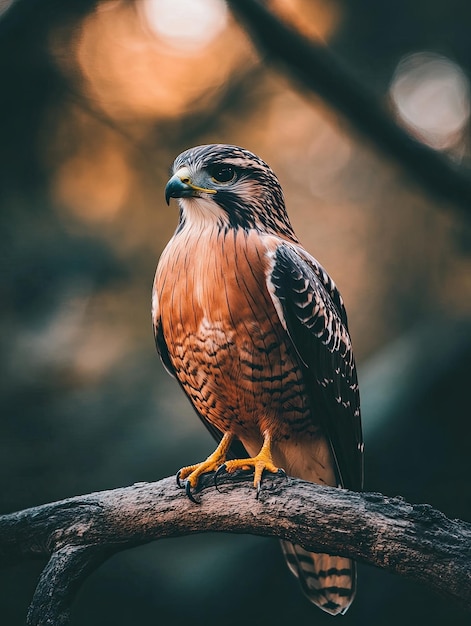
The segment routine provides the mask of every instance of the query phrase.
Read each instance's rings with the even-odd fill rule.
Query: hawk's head
[[[170,198],[179,198],[181,223],[190,225],[195,222],[202,226],[216,223],[222,228],[254,228],[267,232],[284,235],[291,239],[296,239],[285,208],[283,193],[277,178],[269,166],[253,153],[239,147],[220,144],[214,144],[195,147],[185,151],[176,158],[173,167],[173,174],[165,189],[167,204]]]

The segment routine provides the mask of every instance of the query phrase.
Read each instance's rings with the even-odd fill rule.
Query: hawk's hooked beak
[[[165,191],[165,198],[168,205],[170,198],[181,198],[198,196],[201,193],[213,194],[218,193],[213,189],[209,189],[197,186],[192,183],[188,170],[185,168],[181,168],[178,172],[171,177],[166,186]]]

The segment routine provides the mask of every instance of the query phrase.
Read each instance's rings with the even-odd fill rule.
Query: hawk
[[[177,197],[180,210],[178,228],[160,257],[154,282],[152,314],[156,346],[166,369],[177,379],[197,413],[219,444],[206,461],[180,469],[176,479],[191,499],[200,476],[205,472],[253,468],[257,496],[264,472],[277,472],[280,467],[290,476],[325,485],[361,490],[363,478],[363,450],[357,377],[344,304],[336,286],[323,267],[302,247],[291,226],[279,181],[268,165],[257,156],[240,147],[219,144],[194,147],[177,156],[165,191],[167,203]],[[308,552],[300,546],[281,541],[289,569],[297,576],[306,595],[314,604],[331,614],[345,613],[354,598],[356,581],[355,563],[349,558]]]

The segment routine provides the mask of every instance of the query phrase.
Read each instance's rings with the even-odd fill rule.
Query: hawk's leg
[[[226,460],[228,450],[234,437],[231,433],[225,433],[215,451],[203,462],[189,466],[183,467],[177,474],[176,478],[178,486],[186,488],[186,493],[191,500],[196,501],[191,494],[191,489],[197,486],[199,478],[202,474],[217,470]],[[185,481],[184,486],[181,481]]]
[[[239,469],[249,469],[253,467],[254,471],[254,486],[257,491],[257,498],[260,491],[262,478],[264,472],[276,473],[285,475],[285,471],[275,466],[272,459],[271,448],[271,436],[265,431],[263,444],[261,450],[255,457],[251,458],[239,459],[227,461],[220,467],[216,473],[215,479],[217,482],[217,476],[224,471],[231,473]]]

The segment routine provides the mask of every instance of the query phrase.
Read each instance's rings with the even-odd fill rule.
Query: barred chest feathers
[[[209,421],[221,431],[229,429],[242,440],[253,439],[258,445],[264,424],[282,440],[296,435],[296,431],[315,434],[318,429],[313,423],[297,356],[286,336],[286,332],[273,309],[273,303],[267,287],[266,275],[270,268],[270,253],[278,241],[270,236],[262,237],[254,231],[213,229],[205,228],[196,233],[193,224],[191,229],[183,229],[173,237],[162,256],[156,278],[156,289],[159,299],[162,329],[172,348],[170,359],[180,381],[198,411],[203,411]]]

